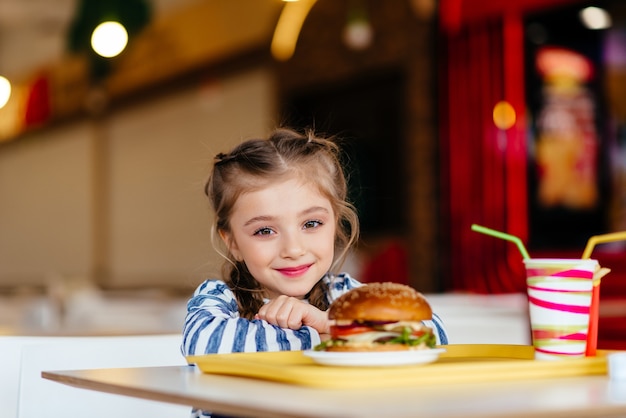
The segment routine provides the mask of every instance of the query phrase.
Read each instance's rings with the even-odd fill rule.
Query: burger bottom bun
[[[333,345],[326,347],[324,351],[335,352],[377,352],[400,351],[418,350],[425,349],[420,346],[412,346],[405,344],[374,344],[369,346],[365,346],[359,345],[360,346],[342,345]]]

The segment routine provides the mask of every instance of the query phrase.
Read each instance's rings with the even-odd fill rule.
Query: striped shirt
[[[280,327],[259,319],[250,320],[240,317],[236,297],[226,283],[220,280],[206,280],[195,291],[187,306],[187,314],[184,325],[182,350],[184,355],[197,355],[219,353],[275,351],[290,351],[310,349],[321,342],[319,333],[315,329],[308,326],[295,330]],[[322,278],[329,286],[328,299],[330,303],[346,292],[362,284],[345,273],[335,275],[328,274]],[[438,344],[447,344],[448,340],[442,321],[437,315],[433,313],[433,320],[423,322],[435,331]]]

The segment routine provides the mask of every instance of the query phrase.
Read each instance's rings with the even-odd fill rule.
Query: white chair
[[[180,351],[181,334],[166,335],[97,337],[51,337],[45,341],[39,341],[23,345],[21,349],[21,358],[17,414],[6,417],[15,416],[19,418],[70,418],[75,417],[106,418],[131,418],[147,416],[153,418],[189,418],[191,407],[132,398],[80,389],[41,378],[41,371],[98,368],[136,367],[185,365],[186,361]]]
[[[41,343],[51,339],[47,337],[13,336],[0,336],[0,417],[14,418],[17,417],[18,398],[20,376],[21,352],[25,345]]]

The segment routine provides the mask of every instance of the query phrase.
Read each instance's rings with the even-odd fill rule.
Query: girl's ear
[[[237,261],[242,261],[243,259],[241,255],[235,240],[232,236],[232,234],[224,230],[219,230],[220,239],[221,238],[225,244],[228,250]]]

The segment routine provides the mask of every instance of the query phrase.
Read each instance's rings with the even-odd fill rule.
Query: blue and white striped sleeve
[[[330,275],[325,276],[324,280],[326,280],[328,284],[329,293],[328,294],[328,300],[330,304],[339,297],[350,290],[354,288],[362,286],[363,284],[353,278],[347,273],[340,273],[334,276]]]
[[[240,317],[235,296],[225,283],[219,280],[207,280],[198,287],[187,305],[187,312],[183,332],[182,350],[184,355],[197,355],[219,353],[244,352],[277,351],[300,350],[309,349],[320,343],[320,337],[317,331],[312,328],[305,326],[298,330],[284,329],[262,320],[249,320]]]
[[[424,324],[429,327],[432,328],[437,340],[437,345],[444,345],[448,344],[448,339],[447,332],[441,319],[437,314],[433,312],[432,316],[432,320],[423,321]]]

